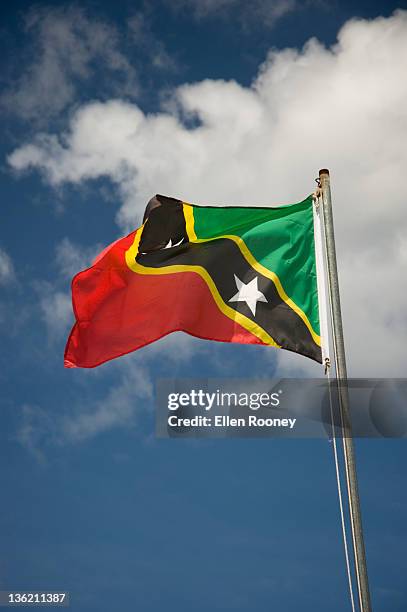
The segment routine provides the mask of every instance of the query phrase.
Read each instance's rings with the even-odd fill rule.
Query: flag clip
[[[312,197],[313,197],[314,202],[316,210],[318,211],[319,207],[319,200],[322,195],[321,181],[320,180],[318,176],[315,180],[317,184],[317,187]]]

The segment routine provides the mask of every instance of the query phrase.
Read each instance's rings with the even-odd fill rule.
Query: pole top
[[[321,179],[322,175],[327,175],[329,178],[329,170],[327,169],[320,169],[319,172],[319,176]]]

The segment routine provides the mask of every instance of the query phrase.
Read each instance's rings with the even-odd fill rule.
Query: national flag
[[[90,268],[77,274],[72,281],[73,306],[76,322],[70,334],[65,352],[65,367],[93,367],[142,347],[174,331],[183,331],[200,338],[219,341],[267,345],[296,352],[321,362],[321,343],[319,327],[318,299],[314,238],[312,195],[297,204],[276,207],[214,206],[198,206],[157,194],[147,205],[142,226],[106,248]]]

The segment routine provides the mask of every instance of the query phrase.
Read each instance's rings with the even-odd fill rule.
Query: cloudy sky
[[[3,209],[0,239],[1,412],[2,487],[0,589],[69,589],[75,610],[104,611],[137,607],[145,612],[201,610],[346,610],[348,605],[331,448],[327,441],[212,441],[156,440],[153,427],[154,381],[161,376],[320,375],[319,366],[301,357],[271,348],[214,344],[177,334],[93,371],[63,370],[63,347],[72,322],[70,281],[105,245],[139,225],[147,201],[155,192],[202,204],[275,205],[300,201],[313,191],[319,167],[331,169],[346,347],[350,373],[354,376],[405,377],[407,330],[407,221],[405,188],[407,108],[407,2],[342,2],[338,0],[157,0],[150,2],[33,3],[19,0],[1,10],[1,188]],[[358,440],[357,453],[374,610],[399,612],[406,609],[405,564],[405,514],[407,502],[404,472],[407,448],[403,441]]]

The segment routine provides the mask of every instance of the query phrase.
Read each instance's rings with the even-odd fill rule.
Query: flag
[[[72,281],[72,299],[76,321],[68,340],[65,352],[65,367],[93,367],[142,347],[174,331],[183,331],[199,338],[228,342],[266,345],[290,350],[321,362],[321,350],[314,238],[312,196],[297,204],[276,207],[214,206],[198,206],[157,194],[148,204],[141,227],[115,242],[103,251],[90,268],[77,274]]]

